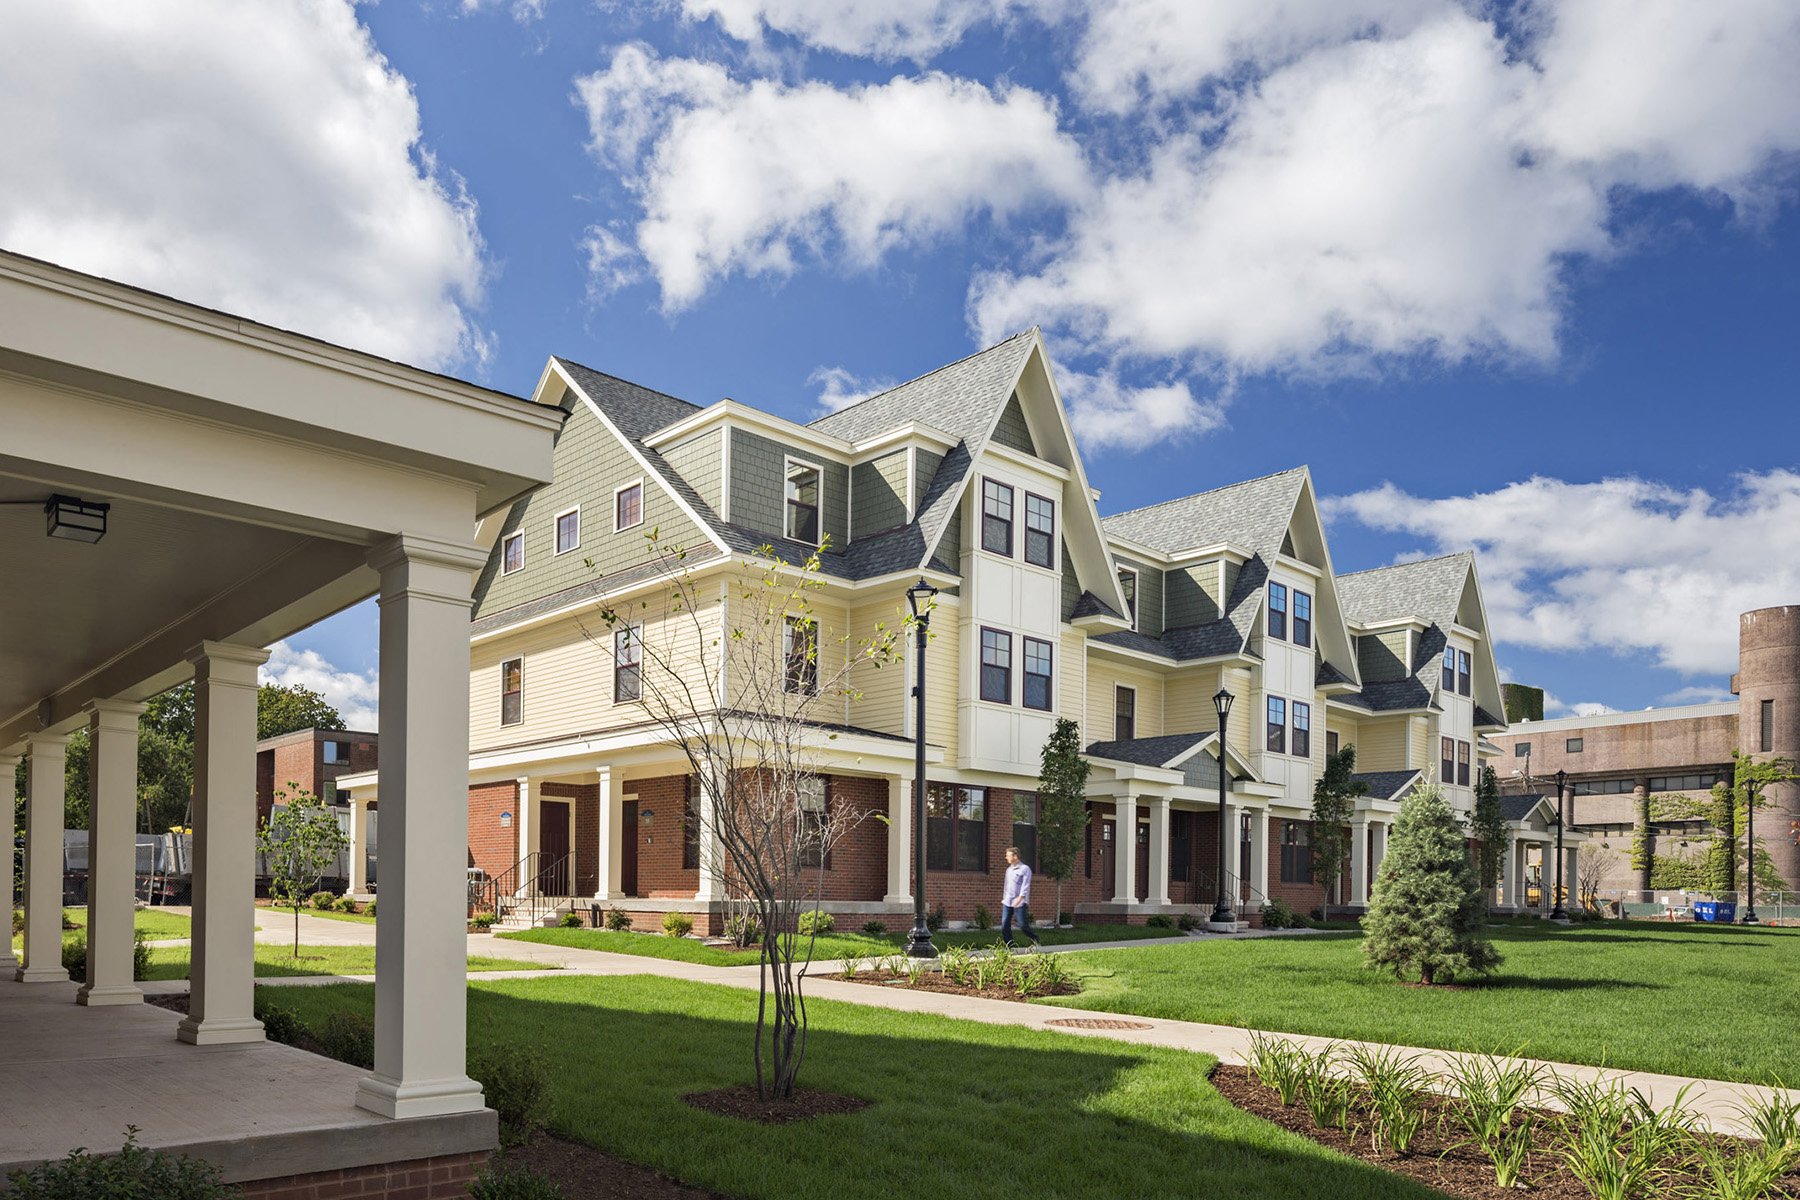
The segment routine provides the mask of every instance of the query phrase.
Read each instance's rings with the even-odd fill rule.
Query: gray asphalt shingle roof
[[[1503,795],[1499,797],[1501,813],[1504,819],[1511,822],[1521,821],[1531,814],[1546,798],[1542,794]]]
[[[1092,616],[1104,616],[1122,619],[1122,615],[1090,591],[1083,591],[1074,606],[1070,616],[1071,620]]]
[[[1446,626],[1454,622],[1473,558],[1472,552],[1463,551],[1448,555],[1336,576],[1338,598],[1348,621],[1355,625],[1409,616]]]
[[[1169,554],[1222,542],[1239,544],[1266,558],[1274,558],[1283,541],[1307,471],[1301,467],[1106,517],[1101,521],[1107,532]]]
[[[1122,740],[1096,742],[1087,747],[1085,753],[1089,756],[1159,768],[1185,756],[1184,752],[1193,750],[1216,734],[1210,733],[1186,733]]]
[[[1353,773],[1351,777],[1353,781],[1365,784],[1371,797],[1384,800],[1394,799],[1420,777],[1421,772],[1416,769]]]

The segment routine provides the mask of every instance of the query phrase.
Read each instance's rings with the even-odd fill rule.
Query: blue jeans
[[[1029,914],[1028,905],[1022,904],[1017,906],[1003,906],[1003,917],[1001,929],[1002,940],[1009,947],[1014,945],[1012,934],[1013,925],[1016,917],[1022,932],[1032,943],[1041,945],[1041,940],[1032,928]]]

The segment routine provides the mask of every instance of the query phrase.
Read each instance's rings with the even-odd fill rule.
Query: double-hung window
[[[820,468],[811,464],[791,460],[786,464],[785,505],[786,537],[802,543],[817,546],[820,542]]]
[[[643,521],[643,486],[641,480],[620,488],[615,492],[615,532],[622,531],[641,525]]]
[[[1446,647],[1443,654],[1441,687],[1444,692],[1453,694],[1456,690],[1456,651],[1450,647]]]
[[[1136,693],[1134,688],[1115,684],[1115,740],[1127,741],[1135,739],[1135,703]]]
[[[637,701],[641,694],[642,625],[628,625],[615,630],[614,639],[613,697],[615,702]]]
[[[1024,668],[1022,702],[1024,707],[1040,711],[1052,711],[1053,653],[1052,644],[1048,641],[1031,637],[1023,637]]]
[[[984,628],[981,632],[981,656],[980,699],[1009,705],[1012,701],[1011,685],[1012,673],[1012,638],[1010,633]]]
[[[1469,786],[1471,779],[1471,744],[1466,741],[1459,741],[1457,745],[1457,783],[1462,786]]]
[[[825,843],[828,822],[829,802],[827,780],[820,776],[808,776],[797,783],[797,800],[799,827],[798,866],[830,868],[829,848]]]
[[[1284,584],[1270,583],[1268,595],[1267,632],[1270,638],[1282,640],[1287,639],[1288,597],[1288,589]]]
[[[501,664],[501,709],[500,724],[505,725],[519,724],[522,720],[522,686],[523,658],[511,658]]]
[[[927,796],[927,866],[928,870],[982,872],[986,871],[986,793],[984,788],[942,784],[929,784]]]
[[[1138,627],[1137,590],[1138,584],[1138,572],[1123,568],[1118,571],[1118,579],[1125,600],[1130,627],[1135,631]]]
[[[786,617],[784,633],[785,691],[806,696],[816,694],[818,690],[818,651],[816,623],[807,617]]]
[[[1328,730],[1326,736],[1326,753],[1328,757],[1334,757],[1339,753],[1340,745],[1340,741],[1339,734],[1335,731]]]
[[[1280,872],[1282,883],[1309,883],[1313,882],[1311,834],[1311,823],[1296,821],[1283,821],[1280,854]]]
[[[1292,722],[1291,753],[1297,757],[1310,758],[1310,703],[1294,701],[1292,705]]]
[[[522,569],[525,563],[524,531],[515,531],[502,539],[502,551],[501,574],[507,575]]]
[[[579,548],[581,541],[580,509],[577,507],[558,514],[554,518],[554,552],[559,555]]]
[[[1278,697],[1269,697],[1267,703],[1267,730],[1266,749],[1272,752],[1286,753],[1286,701]]]
[[[1015,792],[1013,798],[1012,844],[1018,849],[1022,861],[1035,871],[1037,867],[1037,829],[1039,798],[1035,792]]]
[[[1308,593],[1295,590],[1292,597],[1293,603],[1292,623],[1293,643],[1300,647],[1310,647],[1312,643],[1312,596]]]
[[[1014,492],[1011,486],[984,478],[982,492],[981,548],[985,551],[1008,557],[1013,555]]]
[[[1024,557],[1029,564],[1051,569],[1054,565],[1055,523],[1054,505],[1051,500],[1026,492],[1025,499],[1025,526]]]
[[[1440,737],[1440,782],[1447,784],[1453,783],[1455,778],[1455,739],[1447,737]]]
[[[1456,652],[1457,670],[1457,693],[1468,698],[1472,693],[1471,658],[1469,651],[1460,650]]]

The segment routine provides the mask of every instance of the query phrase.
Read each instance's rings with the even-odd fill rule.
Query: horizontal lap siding
[[[1122,685],[1136,688],[1136,737],[1159,737],[1163,732],[1164,697],[1162,676],[1118,666],[1110,662],[1099,660],[1088,663],[1087,718],[1085,724],[1090,741],[1111,740],[1115,737],[1115,686]]]
[[[1206,732],[1216,730],[1218,722],[1213,697],[1220,688],[1220,671],[1216,668],[1182,671],[1179,676],[1171,678],[1166,685],[1165,722],[1169,733]]]
[[[906,715],[910,686],[908,650],[913,640],[911,633],[904,628],[902,606],[890,598],[862,604],[850,611],[851,630],[860,644],[876,639],[878,625],[894,635],[892,657],[880,664],[865,658],[852,673],[851,684],[856,693],[849,700],[849,724],[896,735],[907,734]]]

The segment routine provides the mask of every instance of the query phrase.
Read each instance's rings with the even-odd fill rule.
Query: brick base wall
[[[521,856],[518,850],[519,817],[517,784],[511,781],[469,786],[468,790],[469,852],[468,865],[483,870],[491,880],[512,869]],[[502,825],[502,813],[512,813],[511,823]]]
[[[364,1200],[451,1200],[468,1196],[468,1186],[487,1161],[488,1154],[479,1152],[252,1181],[240,1185],[245,1200],[335,1200],[354,1197]]]

